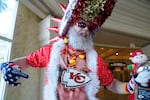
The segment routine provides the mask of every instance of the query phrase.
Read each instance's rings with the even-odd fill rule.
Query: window
[[[17,12],[18,5],[18,1],[16,0],[0,0],[0,66],[2,62],[6,62],[9,61],[11,49],[12,42],[14,29],[16,16]],[[3,100],[4,98],[5,87],[5,83],[2,77],[1,72],[0,74],[0,100]]]

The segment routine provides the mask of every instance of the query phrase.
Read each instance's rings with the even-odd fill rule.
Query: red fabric
[[[27,56],[26,60],[29,65],[33,67],[38,67],[42,68],[43,67],[47,67],[48,61],[49,63],[51,48],[52,50],[52,45],[47,45],[43,47],[34,52],[33,52]],[[101,83],[101,85],[109,86],[112,82],[113,80],[113,76],[110,70],[108,70],[106,65],[103,60],[99,57],[98,56],[97,63],[98,61],[97,67],[98,65],[98,74],[97,72],[100,81]]]
[[[108,69],[107,68],[107,67],[103,60],[101,59],[103,58],[98,57],[98,65],[97,63],[98,69],[98,75],[100,82],[101,85],[108,86],[111,84],[114,78],[111,71]]]
[[[144,52],[142,50],[138,49],[138,50],[133,51],[135,52],[131,52],[133,53],[129,56],[134,57],[139,54],[144,54]]]
[[[84,87],[74,88],[65,88],[65,87],[62,83],[58,82],[58,86],[57,91],[58,92],[59,100],[88,100],[87,97],[87,95],[86,95]]]
[[[137,70],[140,65],[140,63],[135,63],[133,69],[133,75],[136,75],[137,74]]]
[[[132,94],[128,96],[129,100],[134,100],[134,94]]]
[[[47,67],[47,65],[49,61],[51,48],[52,48],[52,45],[48,45],[44,46],[36,51],[34,52],[33,52],[27,56],[26,60],[29,65],[33,67],[38,67],[42,68],[43,67]]]

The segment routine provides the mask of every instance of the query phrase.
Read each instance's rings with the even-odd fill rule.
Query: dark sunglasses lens
[[[91,31],[93,30],[93,27],[90,25],[88,25],[84,22],[78,22],[78,27],[83,28],[88,27],[88,30]]]
[[[86,27],[86,23],[82,22],[78,22],[78,27],[85,28]]]

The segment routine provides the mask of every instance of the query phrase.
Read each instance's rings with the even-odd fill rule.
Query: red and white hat
[[[91,21],[89,22],[95,23],[92,28],[92,32],[95,33],[98,29],[105,21],[108,17],[109,16],[110,16],[115,4],[117,0],[69,0],[69,2],[68,6],[66,6],[62,4],[60,4],[61,9],[65,12],[63,17],[62,19],[58,18],[53,18],[54,21],[58,22],[59,26],[58,24],[59,27],[52,27],[48,29],[54,32],[58,33],[59,36],[64,36],[66,35],[69,28],[71,24],[79,18],[81,18],[86,21]]]
[[[144,52],[142,50],[138,49],[134,51],[133,51],[130,56],[133,57],[134,57],[140,54],[144,54]]]

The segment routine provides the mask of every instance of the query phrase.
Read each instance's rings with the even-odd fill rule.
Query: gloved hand
[[[128,82],[126,87],[129,93],[132,93],[130,94],[134,93],[135,88],[136,84],[134,79],[133,76],[129,82]]]
[[[19,69],[18,65],[17,65],[12,62],[5,62],[7,63],[3,63],[0,67],[1,72],[2,70],[3,77],[7,84],[8,82],[9,85],[16,86],[17,86],[21,84],[20,82],[17,82],[19,78],[22,78],[20,77],[24,78],[28,78],[28,75],[24,73]]]

